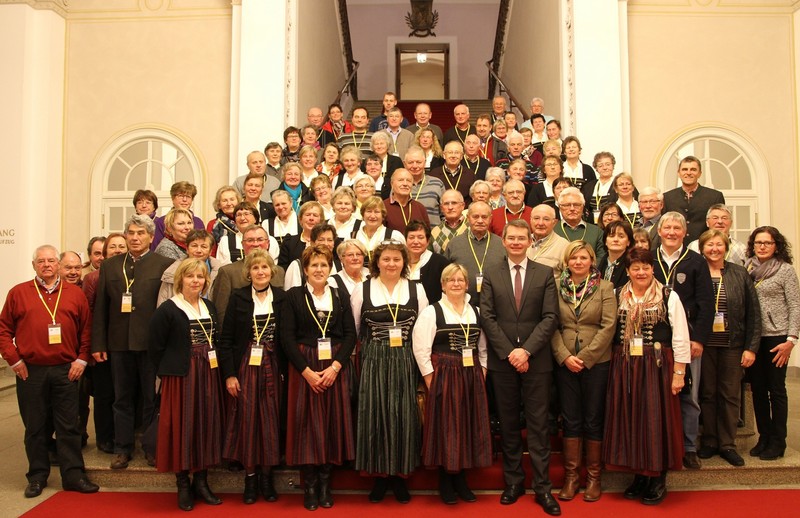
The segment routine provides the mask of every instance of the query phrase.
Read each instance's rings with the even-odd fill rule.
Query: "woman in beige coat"
[[[563,421],[565,468],[565,482],[558,496],[562,500],[571,500],[579,489],[578,471],[582,452],[582,443],[585,438],[586,450],[587,478],[584,501],[597,501],[601,495],[600,475],[604,409],[612,341],[614,335],[617,309],[613,285],[604,279],[595,266],[595,254],[592,246],[584,241],[573,241],[565,250],[563,271],[558,282],[559,291],[560,325],[551,342],[553,354],[557,364],[555,375]]]

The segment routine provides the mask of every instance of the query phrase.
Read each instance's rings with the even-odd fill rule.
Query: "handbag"
[[[158,433],[160,416],[160,406],[161,394],[160,385],[154,399],[154,410],[152,418],[150,422],[146,427],[141,437],[141,443],[143,451],[154,458],[156,454]]]

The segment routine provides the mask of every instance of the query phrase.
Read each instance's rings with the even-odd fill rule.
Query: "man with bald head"
[[[444,165],[434,168],[430,172],[430,176],[440,179],[447,189],[454,189],[460,192],[467,205],[472,201],[469,192],[470,187],[477,179],[474,172],[469,168],[464,166],[463,159],[464,154],[463,147],[458,141],[452,141],[447,143],[444,147],[443,153],[445,161]],[[476,138],[473,134],[467,138]]]
[[[462,159],[462,165],[470,170],[475,175],[476,179],[485,180],[486,171],[491,167],[491,162],[484,157],[482,153],[482,148],[480,139],[478,135],[469,135],[465,138],[464,145],[464,155]]]
[[[440,144],[443,142],[443,134],[442,130],[438,125],[430,123],[432,115],[430,106],[426,103],[418,103],[414,111],[415,124],[411,125],[406,128],[414,134],[421,129],[431,129],[436,136]]]
[[[430,227],[429,217],[425,206],[412,198],[413,177],[407,169],[399,168],[391,176],[391,194],[384,202],[386,209],[386,217],[384,223],[387,228],[403,233],[408,223],[415,220],[424,222]]]
[[[431,176],[425,173],[425,152],[419,146],[412,146],[406,153],[404,159],[405,169],[412,175],[413,183],[411,193],[412,198],[425,206],[431,226],[439,225],[440,220],[440,201],[445,189],[444,184],[440,179]]]
[[[59,274],[65,281],[78,287],[82,286],[81,276],[82,264],[81,258],[76,252],[70,251],[66,251],[60,254],[59,269]]]
[[[266,156],[260,151],[256,150],[248,153],[246,160],[246,165],[248,173],[237,177],[233,184],[234,188],[239,192],[240,196],[244,197],[244,185],[248,174],[257,174],[264,177],[264,185],[260,199],[271,206],[271,202],[270,193],[278,188],[281,182],[274,176],[267,173],[267,163]]]
[[[493,124],[498,120],[504,120],[506,113],[508,113],[506,98],[500,95],[493,97],[492,104],[491,123]]]
[[[442,144],[443,145],[451,141],[457,141],[463,144],[464,140],[467,135],[476,133],[475,127],[470,122],[470,112],[468,106],[464,104],[459,104],[454,109],[454,115],[455,125],[445,132]]]
[[[307,113],[307,123],[312,126],[313,126],[317,133],[317,141],[323,149],[329,142],[336,142],[336,139],[332,132],[322,129],[324,117],[321,107],[310,107]]]
[[[442,221],[431,230],[431,244],[435,252],[439,253],[443,253],[451,239],[465,232],[467,228],[467,219],[464,213],[464,209],[465,205],[464,198],[458,190],[453,189],[449,189],[444,192],[441,201],[441,209],[443,216]]]
[[[541,204],[531,209],[530,222],[533,233],[533,242],[527,253],[527,258],[552,268],[557,279],[560,275],[562,270],[562,262],[565,251],[570,242],[554,232],[558,220],[554,208],[546,204]]]

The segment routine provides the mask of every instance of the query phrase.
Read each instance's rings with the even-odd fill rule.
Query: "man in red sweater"
[[[20,412],[25,428],[25,448],[29,464],[28,485],[23,495],[28,498],[39,496],[46,485],[50,470],[48,454],[48,413],[52,411],[63,490],[87,493],[96,493],[100,487],[86,478],[81,450],[81,436],[78,424],[78,382],[90,357],[91,319],[88,303],[80,288],[61,279],[59,275],[59,255],[56,249],[48,244],[36,249],[33,260],[35,278],[13,287],[9,292],[0,316],[0,352],[17,376],[17,394]]]

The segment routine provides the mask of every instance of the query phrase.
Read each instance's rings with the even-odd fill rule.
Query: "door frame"
[[[451,99],[451,55],[451,43],[402,43],[398,42],[394,44],[394,87],[398,98],[403,99],[402,91],[401,62],[401,58],[403,54],[416,54],[420,52],[424,52],[428,54],[444,54],[443,91],[443,96],[445,101]]]

